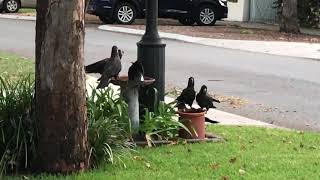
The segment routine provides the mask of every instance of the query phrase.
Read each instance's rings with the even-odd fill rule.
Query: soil
[[[299,34],[295,34],[285,33],[279,32],[277,28],[274,30],[269,29],[249,28],[239,26],[238,23],[235,24],[223,22],[219,22],[214,26],[184,26],[173,20],[167,20],[159,19],[159,31],[164,32],[181,34],[190,36],[199,37],[219,39],[246,40],[271,41],[299,42],[320,43],[320,36],[313,35]],[[134,24],[130,25],[121,25],[117,24],[112,26],[123,27],[137,29],[145,29],[144,21],[138,19]]]

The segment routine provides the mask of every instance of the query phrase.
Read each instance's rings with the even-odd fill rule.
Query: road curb
[[[34,16],[27,16],[15,15],[1,14],[0,13],[0,18],[9,19],[24,20],[32,21],[36,21],[36,17]]]

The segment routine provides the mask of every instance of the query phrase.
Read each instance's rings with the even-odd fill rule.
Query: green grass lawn
[[[36,178],[28,177],[31,179],[62,179],[92,180],[117,179],[254,179],[272,179],[287,180],[300,179],[319,179],[320,175],[320,135],[315,133],[280,130],[248,127],[209,126],[208,130],[215,133],[223,136],[226,140],[218,143],[203,143],[165,146],[154,148],[138,148],[134,156],[123,158],[126,168],[120,164],[112,166],[108,164],[102,168],[88,172],[70,176],[48,176],[44,175]],[[18,179],[21,177],[6,177],[10,180],[14,179]]]
[[[0,50],[0,76],[9,77],[15,79],[20,76],[26,74],[30,73],[34,73],[34,61],[27,58],[22,57],[7,53],[1,52]]]
[[[225,141],[214,143],[199,143],[193,144],[167,145],[155,148],[137,148],[135,153],[122,159],[126,167],[121,163],[113,165],[108,164],[98,169],[83,173],[67,176],[49,176],[45,175],[34,177],[27,175],[25,177],[19,176],[1,178],[10,180],[17,179],[65,179],[90,180],[119,179],[255,179],[277,179],[281,180],[286,179],[290,180],[295,179],[320,179],[320,134],[316,133],[270,129],[251,127],[236,127],[213,125],[206,129],[225,138]],[[12,55],[0,53],[0,70],[1,74],[13,75],[15,77],[22,73],[33,72],[33,61],[28,60]]]
[[[18,13],[23,13],[34,14],[35,16],[36,12],[36,9],[32,8],[22,8],[20,9],[19,9]]]

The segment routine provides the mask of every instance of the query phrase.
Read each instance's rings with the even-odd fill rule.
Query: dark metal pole
[[[145,76],[152,77],[157,81],[152,85],[158,90],[159,100],[164,101],[165,87],[165,48],[166,44],[162,43],[161,39],[159,35],[157,25],[158,27],[158,0],[145,0],[146,12],[146,30],[140,42],[137,43],[138,49],[138,59],[141,61],[145,71]]]

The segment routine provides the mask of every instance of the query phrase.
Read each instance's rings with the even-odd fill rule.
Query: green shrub
[[[149,145],[150,145],[152,141],[156,139],[165,140],[174,139],[178,137],[179,130],[182,128],[189,132],[190,133],[188,129],[181,123],[178,120],[178,116],[174,108],[174,104],[173,103],[167,104],[163,102],[160,102],[158,108],[155,112],[151,112],[147,109],[145,109],[145,114],[143,118],[143,123],[141,124],[140,131],[142,131],[146,136]]]
[[[16,81],[11,80],[7,78],[0,77],[0,159],[0,173],[1,175],[5,173],[14,172],[27,169],[30,165],[30,161],[35,157],[35,147],[37,138],[34,108],[33,104],[34,94],[34,83],[33,79],[30,75],[21,78]]]
[[[108,162],[113,163],[121,161],[121,156],[126,155],[130,152],[132,148],[132,144],[127,141],[130,137],[131,131],[130,123],[128,115],[128,106],[123,99],[119,97],[119,94],[115,94],[112,88],[108,88],[105,90],[99,90],[93,89],[91,95],[88,95],[87,103],[88,121],[89,121],[88,130],[89,143],[91,147],[91,159],[94,166],[100,165],[100,164]]]

